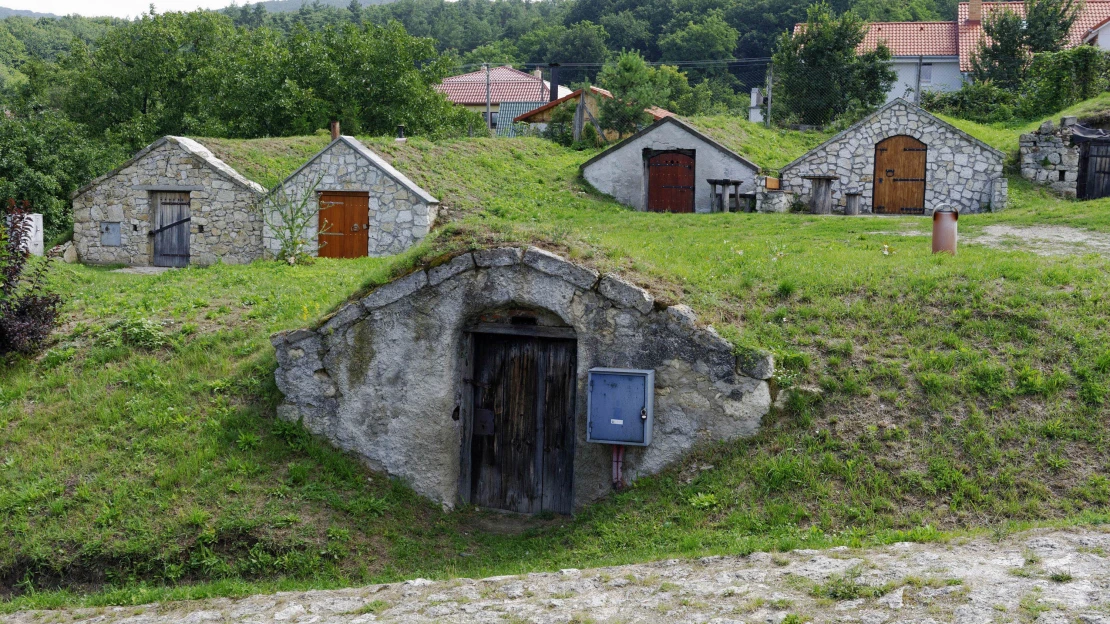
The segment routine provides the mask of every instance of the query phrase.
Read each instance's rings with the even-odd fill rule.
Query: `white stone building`
[[[428,234],[437,216],[439,201],[353,137],[339,136],[271,191],[263,209],[267,214],[263,239],[268,253],[276,254],[281,247],[271,227],[275,222],[274,203],[278,193],[290,198],[302,198],[307,194],[312,209],[320,208],[318,220],[311,224],[304,237],[311,242],[308,253],[325,257],[385,256],[402,252],[421,240]]]
[[[146,147],[121,166],[77,190],[72,197],[74,214],[74,242],[80,261],[93,264],[120,264],[136,266],[171,266],[208,265],[218,262],[241,264],[260,258],[262,254],[262,218],[255,205],[266,191],[262,186],[245,178],[196,141],[184,137],[166,136]]]
[[[821,186],[832,194],[832,203],[842,210],[849,192],[859,194],[861,213],[929,214],[940,205],[949,204],[964,212],[998,211],[1006,207],[1007,183],[1003,171],[1003,153],[905,100],[896,99],[786,166],[782,170],[783,189],[800,201],[809,202],[819,182],[830,182]]]
[[[598,190],[612,196],[621,203],[641,211],[709,213],[714,210],[713,188],[709,180],[733,180],[739,182],[740,194],[755,194],[760,167],[725,147],[683,121],[672,116],[663,118],[590,159],[581,166],[582,176]]]

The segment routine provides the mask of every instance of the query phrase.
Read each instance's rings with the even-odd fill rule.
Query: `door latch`
[[[646,421],[647,417],[647,415],[646,406],[641,408],[641,410],[640,415],[641,419]]]

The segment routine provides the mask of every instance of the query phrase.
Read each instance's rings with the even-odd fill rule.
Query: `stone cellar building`
[[[276,382],[284,397],[277,416],[303,425],[377,469],[404,480],[419,493],[448,507],[460,503],[519,512],[570,512],[613,491],[613,447],[588,442],[587,410],[592,371],[619,368],[653,372],[653,434],[647,445],[627,447],[622,460],[627,479],[658,472],[703,442],[751,436],[771,407],[772,357],[759,351],[738,352],[711,328],[700,326],[689,307],[657,303],[650,293],[616,276],[604,275],[538,248],[496,248],[464,253],[390,282],[340,307],[319,326],[282,332],[272,336],[277,358]],[[643,394],[631,405],[636,421],[648,416],[638,411]]]
[[[218,262],[241,264],[260,258],[262,254],[262,216],[255,206],[265,193],[264,187],[242,176],[198,142],[184,137],[166,136],[141,150],[127,162],[76,191],[73,196],[74,241],[79,260],[92,264],[121,264],[135,266],[169,266],[208,265]]]
[[[814,203],[831,206],[834,212],[843,211],[849,195],[858,195],[860,212],[882,214],[931,214],[939,205],[948,204],[963,212],[997,211],[1006,208],[1007,182],[1003,172],[1003,153],[903,99],[896,99],[781,169],[783,189],[800,202],[813,202],[815,193],[831,194]]]
[[[319,209],[318,219],[309,226],[303,237],[310,242],[308,252],[322,257],[352,257],[393,255],[404,251],[427,236],[436,219],[439,201],[353,137],[339,136],[272,190],[264,206],[267,216],[263,237],[265,247],[271,255],[280,251],[280,245],[270,226],[275,223],[274,208],[276,201],[297,201],[306,197],[312,209]]]

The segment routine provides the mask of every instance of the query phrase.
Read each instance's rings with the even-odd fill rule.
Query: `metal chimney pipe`
[[[559,67],[559,63],[550,63],[549,101],[554,101],[558,99],[559,85],[559,78],[558,73]]]
[[[340,136],[340,122],[336,120],[337,121],[331,121],[329,125],[330,129],[331,140],[337,140]]]

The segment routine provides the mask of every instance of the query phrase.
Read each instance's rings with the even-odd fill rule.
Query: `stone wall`
[[[76,193],[73,198],[74,240],[79,260],[92,264],[123,264],[137,266],[149,266],[153,258],[151,231],[153,218],[151,207],[152,194],[159,191],[189,192],[191,204],[190,241],[190,264],[209,265],[219,261],[235,264],[248,263],[262,256],[262,216],[255,205],[264,192],[262,187],[243,178],[195,141],[181,137],[165,137],[140,152],[124,166],[96,180]],[[120,245],[102,245],[101,225],[106,222],[119,224]]]
[[[897,99],[782,169],[783,189],[807,204],[812,189],[811,181],[801,177],[809,175],[831,175],[837,177],[832,186],[834,205],[842,212],[846,201],[845,193],[854,190],[860,193],[860,211],[869,214],[872,208],[876,143],[892,136],[906,134],[927,144],[925,207],[927,215],[940,204],[952,204],[963,213],[1005,209],[1007,189],[1002,153],[902,99]]]
[[[1064,117],[1059,128],[1055,128],[1052,121],[1046,121],[1034,132],[1019,136],[1020,169],[1022,177],[1040,185],[1047,186],[1066,197],[1076,197],[1079,171],[1079,149],[1071,145],[1071,128],[1076,122],[1076,117]]]
[[[683,456],[698,442],[753,435],[772,402],[768,385],[774,364],[768,355],[752,354],[738,358],[732,346],[709,328],[699,328],[691,310],[681,304],[661,309],[649,293],[612,275],[603,276],[540,249],[503,248],[462,254],[435,268],[419,270],[342,307],[319,328],[283,332],[272,336],[278,362],[276,381],[285,398],[277,413],[284,420],[302,420],[308,429],[361,458],[370,466],[406,480],[417,492],[449,506],[458,498],[463,422],[451,417],[464,401],[463,364],[468,355],[464,330],[480,318],[507,307],[534,309],[557,324],[572,328],[577,336],[577,370],[576,445],[573,471],[576,508],[610,492],[610,448],[585,442],[586,382],[588,369],[600,366],[656,370],[654,441],[649,447],[628,447],[624,465],[627,478],[654,473]]]
[[[316,183],[315,191],[356,191],[369,193],[369,237],[367,253],[371,256],[391,255],[402,252],[426,237],[437,217],[438,201],[359,142],[351,137],[343,136],[331,143],[272,192],[299,198],[308,193],[311,209],[317,210],[317,196],[311,187]],[[272,215],[267,221],[264,233],[264,245],[270,254],[276,254],[281,248],[268,225],[274,221]],[[305,233],[305,239],[309,241],[309,254],[317,254],[318,223],[313,222]],[[272,204],[268,202],[266,210],[272,211]]]

